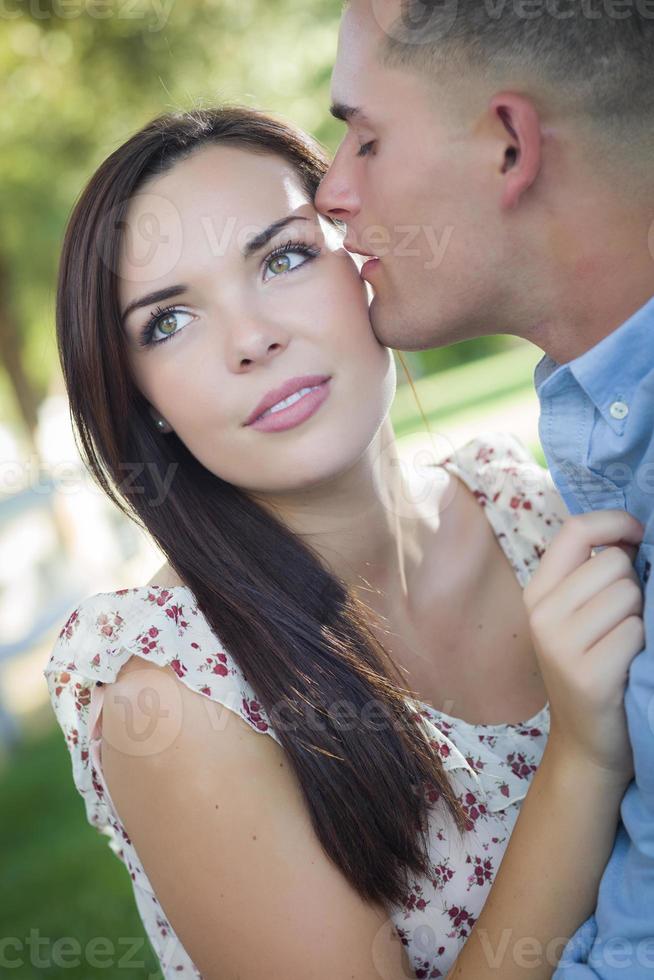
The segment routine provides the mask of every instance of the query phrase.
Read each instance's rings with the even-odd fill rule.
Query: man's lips
[[[343,247],[348,251],[353,254],[359,255],[368,258],[379,258],[374,254],[361,249],[354,243],[347,240],[343,241]]]

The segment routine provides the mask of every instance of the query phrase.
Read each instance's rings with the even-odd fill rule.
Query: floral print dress
[[[184,685],[238,713],[255,731],[280,741],[245,676],[198,609],[191,591],[185,585],[166,588],[154,585],[97,594],[82,601],[63,626],[44,670],[51,702],[71,756],[73,781],[84,801],[88,821],[102,834],[130,874],[136,906],[165,978],[197,978],[202,977],[168,921],[106,788],[100,764],[101,714],[104,689],[115,680],[122,666],[134,653],[160,666],[169,665]],[[430,875],[411,882],[402,902],[388,911],[418,979],[446,977],[484,904],[531,780],[541,758],[549,730],[548,704],[521,724],[474,725],[440,712],[424,702],[413,701],[416,723],[424,725],[439,752],[468,818],[463,836],[455,831],[435,797],[429,814]],[[475,494],[523,588],[567,514],[549,475],[512,435],[490,432],[469,442],[439,464],[465,482]]]

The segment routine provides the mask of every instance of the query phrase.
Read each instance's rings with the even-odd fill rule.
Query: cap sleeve
[[[254,730],[279,740],[246,677],[199,612],[193,594],[185,587],[153,587],[98,594],[85,600],[72,612],[60,631],[44,671],[54,713],[65,737],[72,761],[74,782],[85,802],[89,822],[104,832],[109,820],[106,802],[90,753],[90,742],[98,712],[91,717],[92,702],[97,703],[94,688],[112,683],[127,660],[134,654],[161,667],[169,666],[187,687],[237,713]]]
[[[457,450],[443,461],[442,465],[464,481],[484,507],[498,539],[514,569],[520,583],[524,587],[535,571],[545,551],[569,514],[548,470],[542,467],[519,439],[510,433],[488,432],[480,435]]]
[[[61,630],[44,671],[54,712],[65,737],[72,761],[74,783],[84,800],[89,822],[109,837],[112,848],[118,852],[121,845],[114,837],[122,829],[101,773],[96,730],[105,686],[114,682],[123,664],[134,654],[159,666],[169,666],[188,688],[234,711],[257,732],[269,735],[281,744],[262,705],[241,669],[224,647],[197,606],[192,592],[184,586],[171,589],[154,586],[146,589],[132,589],[96,595],[84,600],[71,614]],[[463,756],[443,733],[430,731],[431,739],[438,743],[446,769],[469,768]]]

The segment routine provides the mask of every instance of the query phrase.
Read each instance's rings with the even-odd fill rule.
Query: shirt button
[[[615,401],[610,407],[610,413],[613,418],[619,420],[625,419],[629,413],[629,406],[625,403],[621,401]]]

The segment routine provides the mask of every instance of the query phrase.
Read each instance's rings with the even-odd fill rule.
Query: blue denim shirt
[[[535,368],[535,385],[542,408],[539,427],[542,446],[555,482],[572,514],[611,508],[625,509],[643,523],[647,529],[634,566],[645,589],[646,648],[632,661],[625,701],[630,736],[634,752],[635,776],[624,797],[615,847],[601,881],[596,912],[568,943],[554,980],[654,980],[654,575],[649,576],[654,560],[654,298],[623,325],[579,358],[560,366],[546,355]]]

